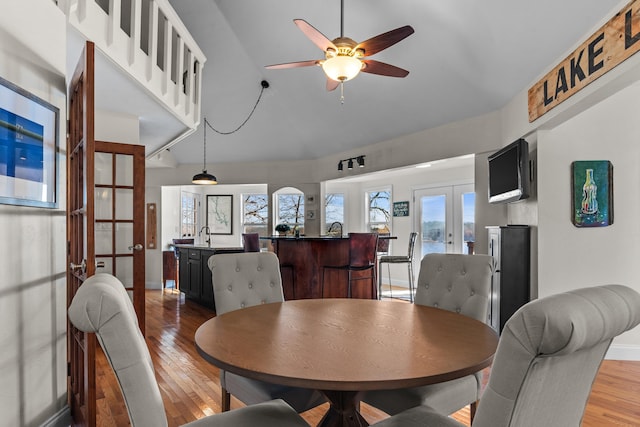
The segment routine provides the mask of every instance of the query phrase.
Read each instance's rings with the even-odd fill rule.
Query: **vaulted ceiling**
[[[202,116],[220,131],[227,132],[239,126],[249,115],[261,90],[261,80],[267,80],[270,85],[247,124],[232,135],[219,135],[209,130],[206,136],[210,163],[266,160],[313,159],[364,146],[497,110],[539,77],[623,5],[619,0],[542,0],[534,1],[512,0],[344,0],[344,35],[359,42],[395,28],[411,24],[416,33],[372,58],[410,70],[407,78],[394,78],[362,73],[344,85],[344,105],[340,101],[340,89],[327,93],[322,68],[312,67],[268,71],[264,65],[323,58],[323,53],[292,23],[295,18],[303,18],[330,39],[340,36],[340,0],[169,0],[207,57],[202,82]],[[197,132],[172,147],[171,151],[180,165],[202,162],[202,124]]]

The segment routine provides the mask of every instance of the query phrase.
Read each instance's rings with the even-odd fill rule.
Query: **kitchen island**
[[[333,297],[346,298],[348,289],[348,275],[347,271],[328,269],[323,277],[323,267],[345,265],[349,263],[349,237],[317,236],[302,236],[298,237],[280,236],[261,237],[271,240],[274,251],[279,258],[285,299],[329,298]],[[362,276],[369,276],[371,272],[352,272],[352,298],[377,299],[377,285],[375,279],[357,280]],[[323,289],[323,279],[325,284]]]
[[[194,245],[189,245],[175,244],[178,251],[179,265],[179,290],[184,293],[185,297],[195,301],[207,307],[215,310],[215,305],[212,282],[212,276],[208,266],[208,260],[212,255],[224,253],[240,253],[244,252],[244,247],[214,247]]]

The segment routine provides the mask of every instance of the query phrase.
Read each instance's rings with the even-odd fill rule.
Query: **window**
[[[200,195],[184,191],[181,194],[181,237],[195,237],[197,232],[197,226],[198,210],[200,203]]]
[[[384,234],[390,234],[391,218],[391,191],[387,190],[382,191],[371,191],[367,192],[367,196],[368,218],[367,217],[368,229],[372,232],[376,232]]]
[[[344,194],[340,193],[330,193],[325,195],[325,229],[327,234],[331,234],[330,232],[332,229],[331,225],[337,222],[339,222],[343,227],[344,223]]]
[[[277,212],[277,224],[286,224],[290,226],[292,230],[296,229],[303,233],[304,231],[304,194],[300,192],[298,193],[278,193],[276,198],[277,202],[276,210]]]
[[[261,236],[267,236],[270,234],[268,230],[268,198],[267,194],[244,194],[242,197],[242,228],[244,233],[257,233]],[[266,247],[267,245],[266,241],[261,240],[260,246]]]

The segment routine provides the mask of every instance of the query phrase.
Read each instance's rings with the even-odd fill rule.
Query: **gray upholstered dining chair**
[[[527,303],[508,320],[502,332],[488,384],[478,408],[472,427],[544,427],[551,426],[576,427],[580,426],[595,377],[603,359],[614,337],[640,324],[640,294],[623,285],[607,285],[580,289],[547,297]],[[459,423],[426,406],[420,406],[406,411],[375,424],[376,427],[463,427]]]
[[[273,252],[249,252],[243,253],[214,255],[209,258],[208,265],[212,273],[213,292],[216,303],[216,314],[220,316],[227,312],[260,304],[284,301],[284,297],[278,259]],[[222,390],[222,411],[230,409],[230,394],[246,404],[252,404],[275,399],[283,399],[298,412],[302,412],[324,403],[326,399],[320,391],[274,384],[243,377],[220,369],[220,382]]]
[[[416,288],[415,303],[439,308],[456,312],[486,323],[488,318],[492,276],[496,265],[494,258],[488,255],[440,254],[428,254],[422,259]],[[378,390],[365,392],[362,397],[363,401],[392,415],[418,405],[427,405],[444,414],[449,414],[471,404],[471,418],[473,418],[482,389],[483,372],[481,371],[462,378],[442,383],[425,386],[394,390]]]
[[[81,331],[95,333],[110,365],[114,371],[133,427],[164,427],[168,425],[160,390],[157,383],[150,354],[144,338],[140,330],[132,303],[122,283],[115,277],[105,273],[100,273],[89,278],[80,286],[69,307],[68,314],[70,322]],[[283,401],[273,401],[203,418],[185,425],[191,427],[216,427],[235,426],[252,427],[256,425],[278,427],[284,426],[299,427],[309,426],[294,410]]]

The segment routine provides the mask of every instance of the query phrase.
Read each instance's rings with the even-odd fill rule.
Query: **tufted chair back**
[[[212,274],[213,289],[217,315],[242,308],[260,304],[284,301],[279,261],[276,255],[271,252],[245,252],[247,253],[218,254],[211,256],[207,262]]]
[[[88,278],[79,288],[68,310],[69,321],[81,331],[95,333],[115,374],[122,391],[132,425],[137,427],[142,426],[156,427],[167,426],[167,421],[160,391],[155,378],[153,364],[144,338],[140,330],[132,303],[122,283],[113,276],[103,273]]]
[[[618,284],[579,289],[530,302],[514,314],[507,323],[502,333],[489,382],[476,416],[474,427],[539,426],[579,426],[598,369],[614,337],[640,324],[640,294],[629,288]]]
[[[462,314],[483,322],[487,324],[492,275],[496,267],[495,259],[488,255],[442,254],[428,254],[422,259],[415,298],[415,303],[444,309]]]
[[[614,337],[640,324],[640,294],[629,288],[621,285],[606,285],[597,287],[585,288],[554,295],[528,303],[510,318],[502,332],[489,381],[473,424],[474,427],[559,426],[579,426],[598,369]]]

